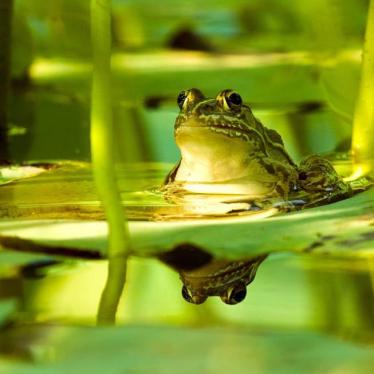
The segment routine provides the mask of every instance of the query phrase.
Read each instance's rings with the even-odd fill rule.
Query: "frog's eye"
[[[179,94],[177,98],[177,102],[180,109],[183,110],[187,111],[193,109],[196,104],[205,99],[203,93],[199,90],[195,88],[190,88],[192,89],[181,91]]]
[[[246,287],[244,284],[238,286],[229,288],[224,295],[220,295],[223,302],[230,305],[234,305],[244,300],[247,292]]]
[[[183,105],[188,95],[188,91],[185,90],[180,92],[177,98],[177,103],[180,109],[184,108],[183,107]]]
[[[184,287],[183,285],[182,290],[182,295],[185,300],[189,302],[192,302],[192,296],[190,292],[185,285]]]
[[[186,286],[183,286],[182,289],[182,295],[184,299],[188,302],[195,304],[200,304],[204,302],[207,298],[208,297],[200,296],[193,296]]]
[[[232,92],[226,99],[227,104],[231,107],[230,108],[234,106],[239,106],[242,104],[242,100],[241,96],[237,93],[236,92]]]
[[[242,104],[242,99],[240,95],[234,91],[230,89],[225,89],[227,90],[224,90],[218,95],[217,100],[218,104],[225,110],[239,110]]]

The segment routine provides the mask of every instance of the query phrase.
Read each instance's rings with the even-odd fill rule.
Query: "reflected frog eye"
[[[185,300],[191,303],[193,302],[192,300],[192,296],[190,292],[185,285],[184,287],[183,285],[182,290],[182,295]]]
[[[197,103],[201,101],[205,98],[201,91],[195,88],[192,88],[188,90],[184,90],[180,92],[177,98],[177,102],[180,109],[183,110],[189,110],[193,108]]]
[[[200,304],[204,302],[207,298],[208,297],[200,296],[193,296],[186,286],[183,286],[182,289],[182,295],[185,300],[190,303],[196,304]]]
[[[245,284],[241,285],[228,289],[226,293],[225,294],[221,296],[222,301],[227,304],[232,305],[239,303],[245,299],[247,292]]]

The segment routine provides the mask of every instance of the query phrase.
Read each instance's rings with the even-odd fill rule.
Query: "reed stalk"
[[[356,104],[353,122],[352,141],[352,147],[351,145],[354,166],[353,171],[353,175],[357,177],[374,173],[374,0],[371,0],[369,6],[363,52],[361,76],[360,86]]]
[[[0,3],[0,163],[9,160],[9,148],[7,135],[8,133],[8,117],[10,82],[10,75],[11,67],[10,63],[11,47],[11,34],[12,24],[13,0],[1,0]]]
[[[111,0],[91,0],[91,24],[93,59],[93,69],[91,101],[91,149],[93,173],[98,194],[102,202],[108,224],[108,243],[107,254],[109,261],[107,281],[101,297],[97,318],[97,324],[114,324],[117,307],[122,293],[126,278],[126,268],[130,245],[129,236],[125,213],[122,204],[116,178],[114,156],[114,144],[111,97],[111,68],[110,64],[111,56]]]

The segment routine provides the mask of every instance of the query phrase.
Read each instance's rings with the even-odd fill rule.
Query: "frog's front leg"
[[[275,177],[276,183],[274,188],[273,195],[281,198],[287,200],[290,193],[295,190],[298,182],[298,174],[297,170],[293,166],[274,160],[270,158],[262,158],[262,164],[265,168],[267,172]]]
[[[296,168],[290,165],[280,162],[269,157],[265,157],[258,159],[260,160],[258,164],[262,166],[264,175],[265,175],[264,182],[269,181],[268,177],[272,177],[272,182],[273,186],[269,193],[258,199],[253,200],[251,204],[252,209],[264,209],[272,207],[276,207],[280,210],[285,211],[291,211],[296,209],[292,201],[289,201],[289,195],[297,189],[298,177],[298,172]]]
[[[298,169],[298,184],[301,189],[306,191],[309,194],[315,194],[317,199],[312,199],[309,205],[322,205],[320,204],[336,201],[348,197],[352,194],[351,186],[342,179],[328,160],[318,155],[312,155],[302,160]]]

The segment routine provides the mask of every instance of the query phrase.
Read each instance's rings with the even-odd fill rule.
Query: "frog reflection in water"
[[[187,301],[196,304],[200,304],[204,302],[208,296],[219,296],[224,303],[231,305],[241,302],[246,296],[246,286],[252,282],[256,275],[257,268],[266,257],[266,255],[255,258],[249,261],[235,261],[215,260],[203,267],[193,271],[182,271],[180,274],[183,284],[182,293],[183,298]]]
[[[254,116],[249,106],[243,104],[241,96],[230,89],[222,90],[215,99],[205,97],[200,90],[193,88],[180,93],[177,100],[180,110],[175,123],[175,139],[181,153],[181,159],[168,175],[165,182],[166,186],[181,186],[185,191],[196,193],[247,196],[252,202],[263,201],[272,197],[287,202],[290,195],[301,195],[306,200],[310,196],[309,206],[323,204],[341,199],[351,194],[351,189],[337,173],[329,161],[317,155],[309,156],[298,165],[291,159],[284,146],[281,136],[274,130],[266,128]],[[182,295],[187,301],[198,304],[204,301],[209,296],[220,296],[225,303],[234,304],[241,301],[246,296],[246,287],[254,278],[258,266],[265,257],[258,257],[251,261],[233,262],[215,260],[209,265],[192,272],[180,272],[183,283]]]

